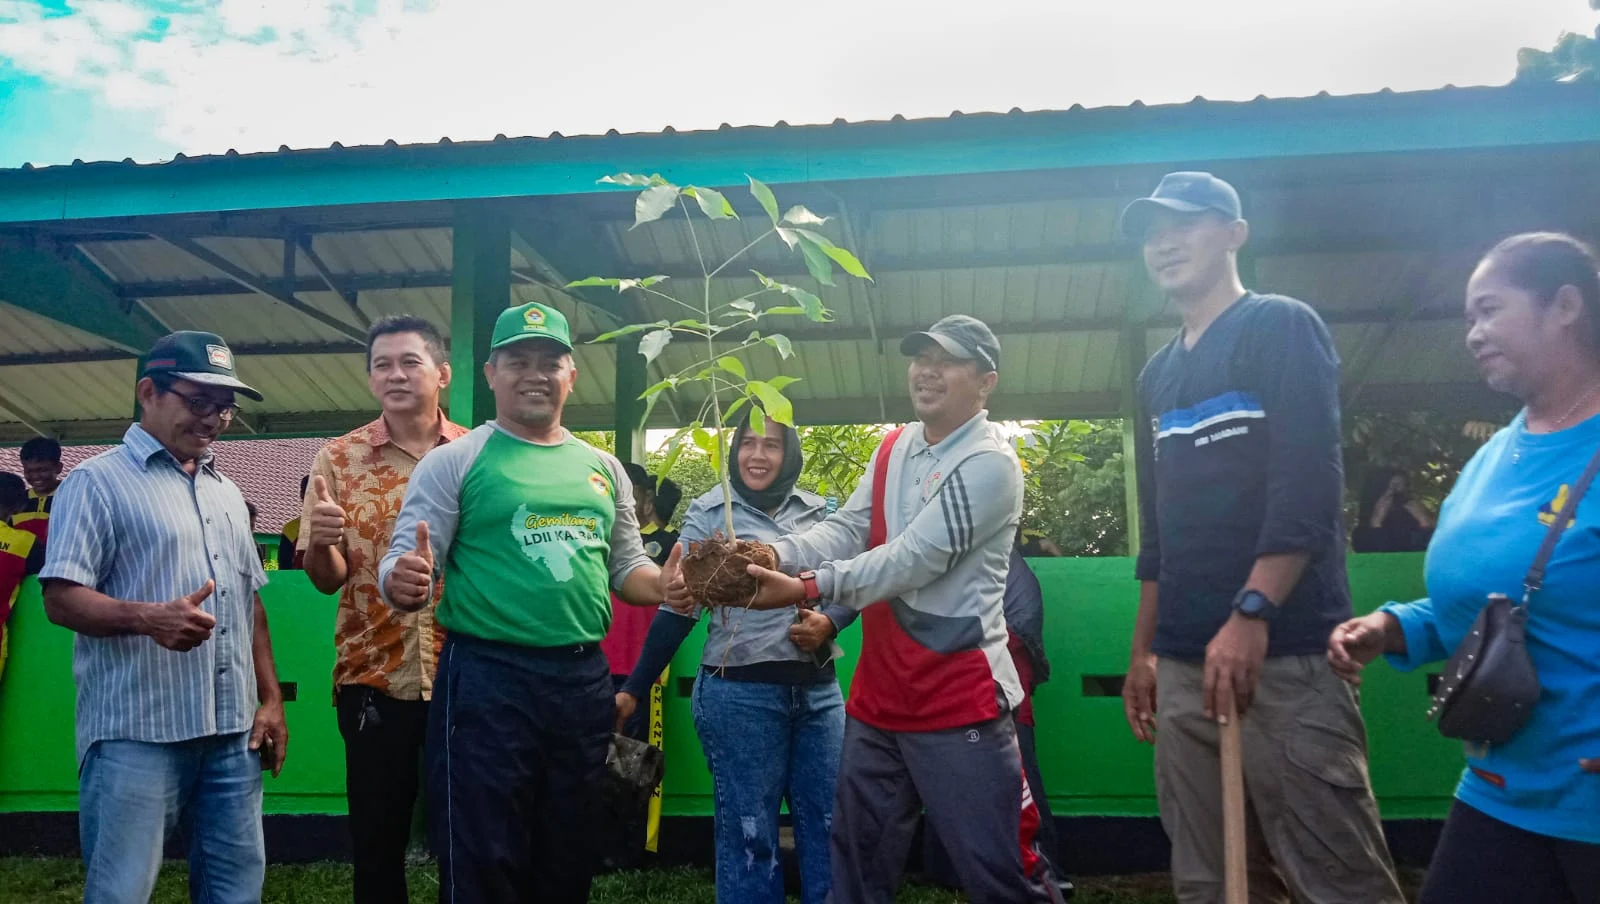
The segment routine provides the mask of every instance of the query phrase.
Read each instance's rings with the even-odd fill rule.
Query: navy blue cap
[[[1155,210],[1164,208],[1175,212],[1193,214],[1213,210],[1233,220],[1242,219],[1242,208],[1238,193],[1229,183],[1205,172],[1176,172],[1165,175],[1150,197],[1136,199],[1124,209],[1119,220],[1119,233],[1130,240],[1142,240],[1150,217]]]

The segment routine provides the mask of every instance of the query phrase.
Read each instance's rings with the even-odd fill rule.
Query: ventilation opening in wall
[[[1121,697],[1125,678],[1125,674],[1100,674],[1096,675],[1084,674],[1082,678],[1082,696],[1087,697]]]
[[[297,682],[289,681],[280,681],[280,691],[284,702],[294,702],[297,698],[297,691],[298,687]]]

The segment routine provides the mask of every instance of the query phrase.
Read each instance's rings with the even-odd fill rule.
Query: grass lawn
[[[598,876],[590,902],[597,904],[716,904],[709,871],[682,869],[663,869]],[[80,861],[65,859],[0,858],[0,904],[63,904],[82,901],[83,869]],[[351,871],[347,863],[312,864],[269,867],[263,899],[264,904],[344,904],[350,898]],[[1078,882],[1079,891],[1072,904],[1172,904],[1165,876],[1089,878]],[[182,863],[169,863],[163,871],[151,904],[187,904],[186,870]],[[957,893],[909,884],[898,897],[899,904],[958,904],[965,899]],[[413,904],[431,904],[437,893],[437,878],[431,865],[413,868],[410,884]]]

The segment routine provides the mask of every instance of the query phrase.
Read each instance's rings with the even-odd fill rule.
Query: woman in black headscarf
[[[829,829],[845,716],[831,655],[831,638],[856,617],[854,610],[824,604],[816,610],[782,609],[767,611],[724,609],[711,617],[692,703],[694,719],[715,785],[716,897],[723,904],[780,904],[785,900],[778,837],[779,807],[786,799],[792,818],[805,904],[822,904],[829,892]],[[727,503],[720,485],[693,502],[683,524],[680,541],[685,547],[726,531],[726,508],[730,509],[736,537],[767,542],[807,529],[827,515],[823,498],[795,486],[804,464],[796,431],[767,419],[764,434],[742,426],[736,430],[730,449],[732,501]],[[631,714],[692,629],[701,610],[688,617],[662,606],[653,622],[639,661],[617,698],[619,721]]]

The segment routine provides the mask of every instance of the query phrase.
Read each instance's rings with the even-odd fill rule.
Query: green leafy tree
[[[1031,422],[1024,425],[1027,432],[1017,441],[1018,454],[1024,470],[1024,501],[1022,528],[1039,531],[1054,541],[1066,556],[1111,556],[1128,554],[1128,542],[1121,420],[1097,421],[1070,420]]]
[[[1518,52],[1516,82],[1531,83],[1580,81],[1590,83],[1600,83],[1600,25],[1592,35],[1568,32],[1562,34],[1552,49],[1547,51],[1534,48],[1523,48]],[[1600,0],[1588,0],[1591,9],[1600,10]]]
[[[842,503],[855,489],[864,474],[872,456],[889,429],[883,425],[839,425],[803,428],[799,430],[805,462],[800,481],[801,485],[824,496],[832,496]]]
[[[568,288],[605,287],[641,294],[686,310],[690,318],[629,324],[594,339],[597,343],[640,332],[639,352],[649,364],[677,337],[702,350],[695,361],[645,390],[639,397],[646,402],[645,418],[663,393],[694,385],[704,389],[704,402],[695,418],[671,437],[661,468],[671,474],[686,437],[710,460],[726,496],[730,498],[729,463],[724,460],[725,427],[744,411],[753,430],[765,433],[765,419],[793,426],[792,404],[782,391],[798,380],[784,375],[762,380],[751,376],[740,354],[766,344],[786,360],[792,355],[792,342],[782,333],[763,334],[766,318],[800,316],[814,322],[829,322],[833,315],[816,294],[750,270],[761,288],[724,303],[713,301],[712,282],[759,243],[775,239],[801,254],[810,276],[822,286],[834,286],[834,266],[855,278],[871,279],[855,255],[816,230],[827,220],[798,205],[781,214],[771,189],[750,177],[748,190],[772,223],[770,228],[715,267],[707,257],[688,200],[706,220],[739,219],[736,210],[723,194],[707,187],[675,185],[662,177],[623,173],[600,179],[602,183],[638,188],[634,228],[659,220],[675,209],[681,210],[703,278],[699,304],[686,302],[657,288],[667,276],[637,278],[591,277],[570,283]],[[734,540],[731,508],[725,508],[725,538]],[[742,332],[746,337],[720,352],[716,346]]]

